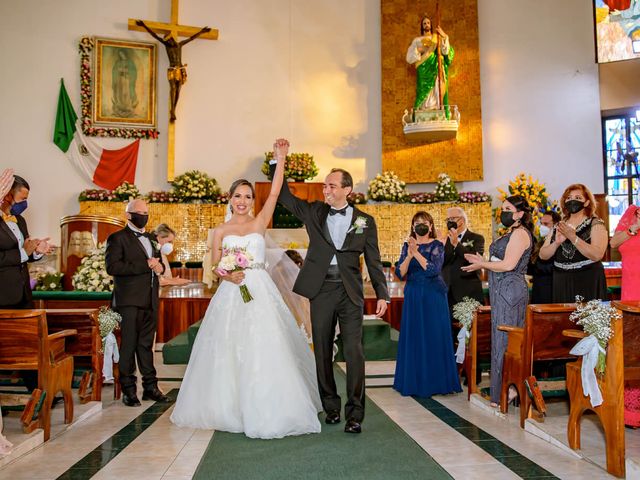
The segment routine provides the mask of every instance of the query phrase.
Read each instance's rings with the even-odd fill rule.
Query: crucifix
[[[187,81],[186,64],[182,63],[181,55],[183,46],[197,38],[213,40],[218,40],[218,30],[207,27],[196,27],[179,25],[178,18],[179,0],[171,0],[171,23],[165,23],[132,19],[128,19],[128,30],[145,31],[165,46],[169,60],[169,66],[167,73],[170,89],[169,107],[170,117],[168,127],[167,177],[169,181],[173,180],[175,164],[175,132],[176,108],[178,101],[181,87]],[[188,37],[184,40],[178,41],[178,37]]]

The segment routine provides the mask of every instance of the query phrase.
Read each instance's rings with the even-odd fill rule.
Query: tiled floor
[[[366,367],[368,396],[422,448],[455,479],[507,479],[526,478],[597,479],[612,478],[600,467],[520,429],[516,409],[505,417],[498,416],[480,400],[468,402],[465,394],[435,397],[428,401],[401,396],[391,388],[395,362],[369,362]],[[102,407],[93,410],[70,428],[60,428],[50,441],[0,468],[0,478],[37,480],[67,478],[176,480],[191,478],[214,433],[175,427],[169,420],[171,410],[148,401],[138,408],[129,408],[111,400],[110,392],[105,392]],[[156,359],[162,388],[166,393],[179,387],[185,366],[161,365],[161,356],[157,355]],[[560,429],[554,422],[561,422],[558,416],[549,426]],[[593,451],[595,456],[599,450],[594,439]],[[10,429],[9,438],[18,433]]]

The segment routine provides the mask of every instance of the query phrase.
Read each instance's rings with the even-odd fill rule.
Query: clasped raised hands
[[[276,159],[278,163],[285,161],[288,153],[290,144],[287,139],[282,138],[278,138],[275,142],[273,146],[274,159]]]

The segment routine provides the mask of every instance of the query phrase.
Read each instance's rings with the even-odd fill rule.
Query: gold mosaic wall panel
[[[149,216],[148,229],[152,229],[160,223],[165,223],[176,231],[176,239],[174,243],[174,253],[169,259],[183,262],[190,261],[202,261],[206,250],[206,242],[208,234],[208,230],[224,222],[226,205],[209,204],[149,203]],[[125,203],[113,202],[105,202],[85,201],[80,203],[80,214],[108,215],[126,220],[125,213]]]
[[[490,202],[475,204],[438,203],[425,205],[407,204],[374,204],[358,205],[358,208],[374,217],[377,225],[381,256],[384,261],[394,262],[398,259],[402,244],[406,240],[412,216],[418,211],[424,210],[432,214],[439,235],[444,232],[447,209],[456,205],[464,208],[468,216],[471,230],[484,236],[487,249],[492,237],[492,215]],[[177,232],[174,252],[172,259],[180,261],[201,261],[206,251],[206,241],[209,229],[223,223],[226,205],[196,204],[176,204],[150,203],[149,208],[150,219],[148,224],[150,229],[161,223],[166,223]],[[80,203],[80,214],[107,215],[124,219],[125,204],[116,202],[99,202],[87,201]]]
[[[483,176],[481,106],[477,0],[454,0],[440,1],[442,28],[449,37],[454,50],[454,59],[449,71],[449,100],[452,105],[457,105],[462,114],[457,139],[428,144],[406,139],[401,120],[404,110],[412,107],[415,100],[416,69],[405,61],[406,53],[412,40],[420,34],[420,21],[423,14],[434,17],[436,0],[381,0],[382,106],[382,170],[392,170],[408,183],[436,182],[438,173],[446,172],[456,181],[482,180]]]
[[[400,255],[402,245],[408,236],[412,218],[415,213],[422,210],[432,215],[437,231],[438,238],[444,234],[446,227],[447,209],[456,206],[463,208],[467,214],[469,221],[469,229],[485,237],[486,251],[492,239],[492,215],[491,206],[489,202],[475,204],[440,203],[428,204],[375,204],[357,205],[358,208],[374,217],[378,232],[379,246],[382,260],[395,263]]]

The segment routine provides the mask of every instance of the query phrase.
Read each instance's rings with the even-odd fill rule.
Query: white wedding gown
[[[242,433],[249,437],[266,439],[320,432],[318,413],[322,409],[317,387],[315,364],[311,349],[271,278],[264,268],[245,269],[245,283],[254,299],[244,304],[238,285],[225,281],[221,282],[209,305],[196,338],[171,419],[178,426]],[[223,246],[246,248],[253,257],[252,265],[264,266],[265,246],[264,237],[256,232],[245,236],[230,235],[223,238]]]

